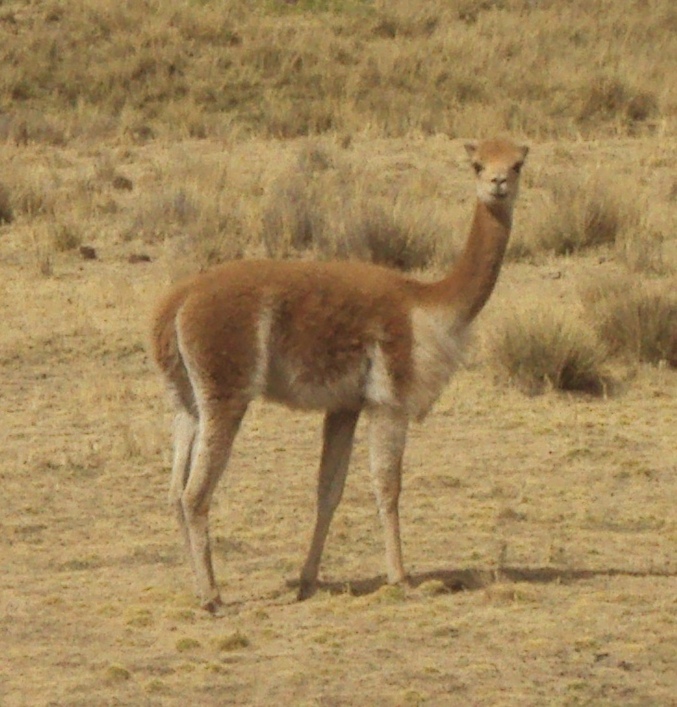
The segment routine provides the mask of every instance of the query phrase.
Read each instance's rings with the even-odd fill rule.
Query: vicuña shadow
[[[612,568],[586,569],[547,567],[525,567],[505,566],[500,568],[490,569],[472,568],[452,570],[447,568],[418,573],[409,576],[408,585],[415,588],[429,581],[440,581],[449,593],[478,590],[500,582],[523,582],[537,584],[559,583],[566,584],[592,579],[596,577],[676,577],[677,572],[665,570],[636,570]],[[358,579],[353,581],[319,581],[318,588],[333,594],[349,594],[353,596],[363,596],[371,594],[389,583],[383,574],[374,577]],[[298,580],[291,580],[287,583],[290,588],[298,586]]]

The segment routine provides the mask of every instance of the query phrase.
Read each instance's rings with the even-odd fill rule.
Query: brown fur
[[[183,337],[201,343],[195,354],[213,386],[236,393],[246,388],[255,363],[256,324],[263,309],[272,313],[270,337],[271,369],[275,370],[277,361],[292,361],[299,369],[298,381],[321,386],[341,377],[363,362],[370,346],[380,343],[392,367],[394,379],[403,390],[411,374],[411,329],[408,317],[421,284],[384,268],[361,263],[264,261],[233,261],[181,284],[171,292],[158,310],[153,337],[156,361],[173,386],[181,359],[177,346],[175,322],[180,310]],[[360,408],[364,401],[357,399],[349,407]],[[273,394],[269,397],[284,399],[285,395]],[[338,409],[345,406],[338,400]]]
[[[153,332],[154,356],[171,389],[178,409],[171,496],[194,567],[204,607],[213,611],[221,604],[213,574],[207,529],[207,514],[211,495],[225,465],[241,419],[253,397],[263,396],[289,406],[326,411],[315,531],[301,579],[300,599],[313,593],[328,527],[342,493],[355,426],[362,408],[369,412],[371,460],[378,503],[385,530],[388,580],[396,583],[404,578],[399,536],[398,505],[402,457],[409,418],[425,416],[458,363],[464,330],[485,304],[496,282],[510,231],[519,170],[528,150],[503,139],[466,146],[478,176],[478,203],[465,250],[447,278],[427,285],[386,268],[357,262],[302,262],[248,261],[230,262],[177,285],[158,306]]]

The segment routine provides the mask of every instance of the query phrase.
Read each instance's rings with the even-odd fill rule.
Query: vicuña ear
[[[475,154],[477,150],[477,143],[475,142],[468,142],[464,144],[465,149],[469,157],[472,159]]]
[[[522,159],[525,160],[529,152],[529,146],[525,145],[523,145],[519,147],[522,155]]]

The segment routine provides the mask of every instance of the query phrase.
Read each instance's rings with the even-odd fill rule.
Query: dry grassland
[[[477,325],[478,339],[468,362],[426,424],[412,428],[403,501],[404,543],[415,588],[403,591],[383,587],[381,534],[369,486],[363,443],[359,439],[353,473],[331,534],[324,563],[325,589],[307,603],[295,604],[293,587],[312,522],[314,477],[319,445],[319,419],[260,404],[251,409],[212,514],[219,578],[231,613],[217,622],[198,611],[176,529],[166,507],[170,413],[144,348],[150,305],[179,270],[199,264],[189,257],[200,231],[199,217],[182,235],[160,240],[149,226],[163,217],[157,201],[171,189],[208,190],[213,174],[226,170],[229,190],[242,189],[240,208],[254,220],[256,198],[264,211],[268,166],[296,160],[299,144],[251,143],[234,146],[205,142],[138,148],[5,148],[5,178],[38,173],[41,165],[61,189],[52,206],[71,214],[89,208],[87,217],[73,217],[86,243],[95,245],[99,259],[85,262],[75,251],[50,250],[49,275],[42,274],[44,253],[35,247],[54,217],[20,217],[2,229],[2,373],[3,423],[2,633],[5,659],[0,670],[1,704],[274,704],[284,699],[300,704],[610,704],[672,704],[677,630],[675,479],[676,374],[667,367],[611,360],[623,390],[604,399],[550,393],[534,398],[496,381],[488,340],[514,310],[537,303],[559,317],[580,309],[580,288],[624,267],[612,250],[507,265],[490,306]],[[351,153],[375,189],[428,181],[447,196],[445,213],[455,239],[465,229],[472,193],[460,143],[443,139],[356,143]],[[675,206],[663,188],[670,170],[656,167],[657,155],[677,157],[654,141],[612,142],[589,145],[538,144],[531,156],[532,186],[526,186],[516,218],[516,234],[524,233],[541,200],[540,177],[568,169],[563,150],[577,155],[577,170],[590,171],[601,157],[610,168],[638,175],[643,191],[656,195],[650,217],[659,223]],[[95,180],[103,157],[135,184],[131,193]],[[134,237],[128,235],[127,219],[149,224]],[[130,254],[149,254],[151,262],[129,263]],[[94,204],[118,204],[99,213]],[[98,188],[82,191],[90,179]]]
[[[40,3],[6,0],[0,8],[0,93],[14,108],[0,119],[0,133],[22,142],[41,141],[62,144],[74,138],[90,141],[122,137],[141,142],[157,137],[223,137],[235,134],[287,138],[327,132],[397,137],[416,132],[462,136],[503,131],[527,133],[537,138],[643,134],[674,129],[677,89],[669,79],[674,70],[677,12],[673,0],[569,0],[454,0],[292,0],[235,0],[225,3],[212,0],[50,0]]]
[[[219,15],[216,3],[2,3],[4,108],[0,160],[0,377],[3,514],[0,523],[0,706],[19,705],[608,705],[677,705],[677,417],[675,87],[666,77],[676,14],[672,3],[560,3],[497,2],[421,3],[407,15],[406,4],[308,3],[247,15],[248,3],[235,3]],[[425,424],[413,426],[407,451],[402,509],[403,543],[413,586],[395,589],[384,585],[382,536],[370,487],[361,428],[346,491],[328,539],[318,594],[297,604],[294,586],[312,526],[321,418],[258,403],[250,409],[211,513],[216,570],[229,615],[216,621],[199,610],[167,497],[171,412],[146,348],[150,309],[158,296],[178,276],[229,256],[365,257],[394,263],[430,278],[452,261],[464,239],[474,195],[461,139],[496,129],[513,131],[531,142],[508,260],[464,366]],[[594,352],[595,395],[559,390],[587,345]],[[227,37],[249,75],[230,99],[229,68],[217,62]],[[318,26],[333,28],[325,62],[345,68],[345,83],[331,95],[317,32]],[[609,72],[620,83],[596,111],[581,102]],[[510,337],[523,367],[505,367],[502,332],[516,320],[529,333]],[[308,94],[335,108],[325,135],[313,135],[319,110]],[[447,63],[467,73],[465,94],[440,77]],[[93,47],[88,70],[68,53],[84,37]],[[162,70],[171,57],[187,89],[180,95]],[[317,90],[302,93],[293,78],[311,71]],[[347,91],[369,66],[382,78]],[[419,56],[419,73],[385,70]],[[51,55],[62,59],[40,68],[21,58]],[[144,53],[149,74],[124,73]],[[56,82],[82,87],[69,104]],[[564,36],[571,42],[571,64],[561,65]],[[209,111],[198,103],[209,87],[216,102]],[[82,35],[57,30],[75,19]],[[413,75],[441,91],[406,84]],[[515,123],[504,119],[508,105],[515,105]],[[124,92],[110,77],[127,77]],[[137,100],[115,108],[119,95]]]

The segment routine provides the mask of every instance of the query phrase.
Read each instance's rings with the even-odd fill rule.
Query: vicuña
[[[529,149],[506,139],[494,139],[465,145],[477,177],[477,198],[471,229],[463,251],[447,276],[437,282],[422,282],[385,267],[355,262],[235,261],[215,267],[175,286],[158,307],[152,332],[155,358],[177,407],[170,497],[191,559],[203,608],[215,613],[222,604],[213,569],[208,530],[208,512],[213,492],[228,462],[230,451],[249,402],[260,396],[300,409],[325,411],[323,445],[318,479],[316,520],[310,546],[300,577],[299,599],[308,598],[315,591],[323,548],[333,514],[342,496],[356,425],[363,409],[368,417],[370,462],[379,513],[384,530],[387,577],[391,584],[406,580],[402,558],[398,509],[403,454],[409,421],[425,417],[459,363],[466,329],[483,307],[495,286],[509,237],[520,172]]]

